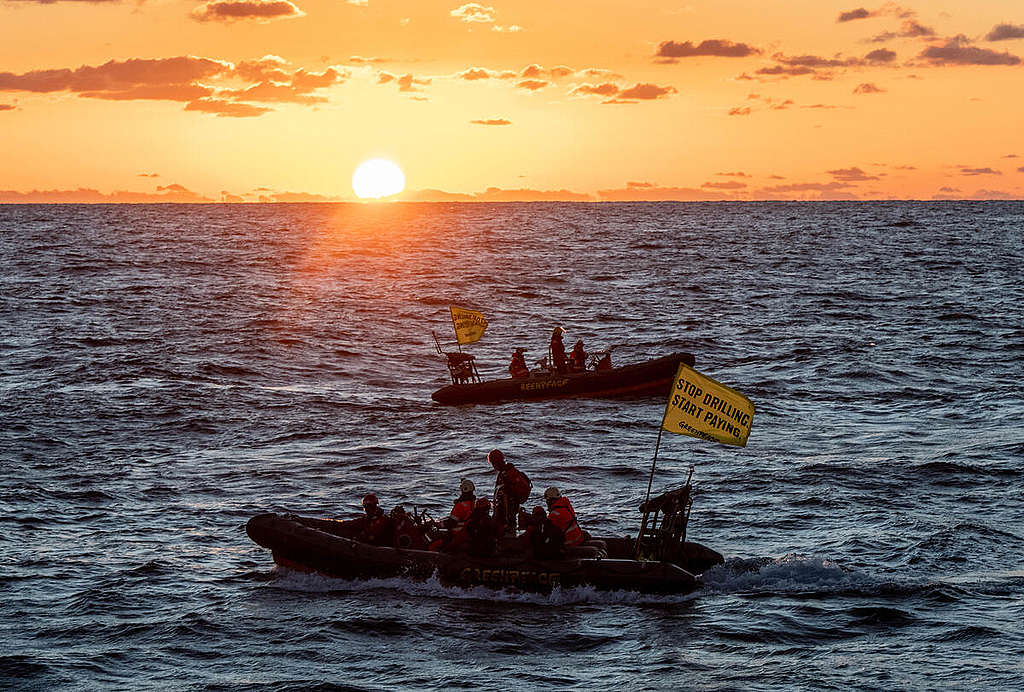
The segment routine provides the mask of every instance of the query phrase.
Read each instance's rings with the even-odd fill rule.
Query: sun
[[[388,197],[402,192],[405,187],[405,177],[400,167],[390,160],[377,158],[368,160],[360,164],[355,171],[352,178],[352,188],[357,197],[363,199]]]

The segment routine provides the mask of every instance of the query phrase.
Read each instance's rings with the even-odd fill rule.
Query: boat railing
[[[688,522],[692,505],[692,486],[689,478],[684,486],[667,492],[640,505],[642,516],[640,529],[636,541],[635,555],[636,559],[671,561],[683,553]],[[691,466],[690,477],[693,471]]]

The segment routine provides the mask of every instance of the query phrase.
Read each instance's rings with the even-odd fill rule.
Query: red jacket
[[[567,547],[575,546],[582,543],[584,539],[583,533],[576,519],[576,515],[570,501],[565,497],[561,497],[553,502],[549,510],[548,519],[563,532],[565,539],[563,544]]]

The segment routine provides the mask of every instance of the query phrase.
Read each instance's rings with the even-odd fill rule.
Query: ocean
[[[1020,689],[1024,684],[1024,269],[1024,202],[192,205],[0,206],[0,687],[13,690],[94,689],[282,690],[573,689],[599,690]],[[726,555],[693,593],[671,597],[565,588],[546,595],[447,588],[435,582],[333,580],[280,569],[243,531],[249,517],[271,511],[330,517],[356,517],[362,494],[375,491],[386,508],[401,504],[446,514],[462,476],[492,487],[487,451],[498,447],[534,480],[533,505],[548,484],[570,496],[584,528],[604,536],[635,533],[665,402],[659,398],[439,406],[429,394],[449,381],[432,336],[454,349],[450,304],[483,312],[490,323],[482,340],[469,346],[485,379],[505,376],[511,349],[525,346],[530,362],[542,356],[554,325],[624,365],[681,350],[695,354],[697,370],[747,395],[758,409],[745,449],[668,434],[661,440],[653,491],[679,486],[693,465],[696,496],[688,536]]]

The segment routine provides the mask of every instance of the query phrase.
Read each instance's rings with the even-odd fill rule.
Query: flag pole
[[[658,451],[660,447],[660,441],[662,437],[663,430],[663,426],[659,426],[659,432],[653,457],[651,470],[646,494],[644,504],[646,504],[649,500],[653,482],[653,479]]]

